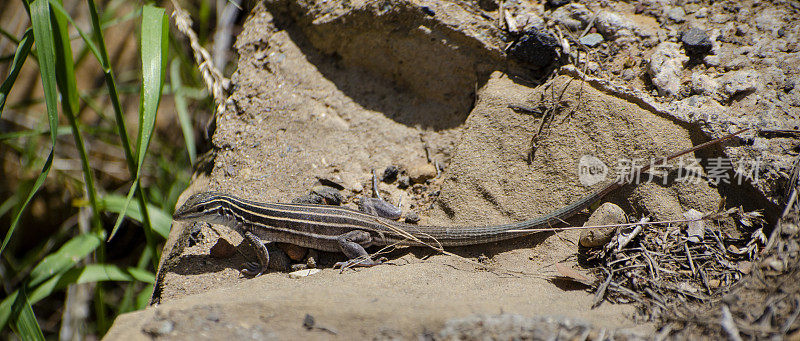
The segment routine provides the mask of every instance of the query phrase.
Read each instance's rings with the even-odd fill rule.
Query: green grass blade
[[[140,100],[139,128],[136,151],[137,161],[134,184],[139,182],[141,171],[154,128],[155,121],[163,87],[166,69],[168,45],[168,22],[163,8],[145,5],[142,12],[141,39],[142,75],[142,89]],[[122,220],[118,219],[109,238],[115,234]],[[154,246],[154,242],[150,237],[150,231],[145,230],[148,240],[148,245]],[[137,187],[131,187],[128,197],[135,191]],[[127,206],[122,211],[121,216],[125,214]]]
[[[93,251],[103,242],[103,237],[93,233],[86,233],[77,236],[68,241],[57,251],[48,255],[31,270],[30,279],[30,285],[35,286],[54,275],[63,272],[72,267],[79,261],[83,259]]]
[[[135,281],[147,283],[151,285],[155,283],[155,275],[147,271],[131,267],[123,269],[114,265],[104,264],[91,264],[86,266],[77,267],[56,275],[41,284],[32,291],[29,297],[30,304],[34,304],[58,290],[60,290],[72,284],[95,283],[109,281]],[[19,297],[20,291],[15,291],[0,303],[0,330],[10,321],[12,315],[12,306],[17,298]]]
[[[94,0],[86,0],[89,7],[94,36],[100,49],[100,59],[104,72],[104,76],[115,115],[115,120],[117,124],[118,135],[120,136],[128,168],[131,175],[137,174],[136,162],[131,148],[118,93],[117,87],[109,60],[106,46],[104,40],[101,27],[101,23]],[[138,182],[135,182],[132,188],[136,190],[137,195],[140,208],[143,214],[143,222],[145,234],[148,239],[148,246],[152,251],[157,252],[154,242],[151,237],[151,224],[143,192]],[[158,266],[154,257],[153,264],[154,269]],[[118,227],[119,226],[115,226],[111,233],[111,237]]]
[[[140,121],[139,136],[137,142],[137,176],[139,176],[154,128],[155,120],[161,97],[167,67],[168,37],[169,28],[164,9],[148,5],[143,7],[142,20],[141,54],[142,58],[142,94],[140,98]]]
[[[126,210],[125,208],[129,202],[128,198],[112,194],[108,194],[103,197],[100,203],[101,208],[105,211],[116,213],[122,215],[123,213],[130,218],[137,221],[142,222],[143,218],[139,207],[130,207]],[[147,210],[150,216],[153,230],[166,239],[168,236],[172,219],[162,210],[148,203]]]
[[[45,340],[41,329],[37,321],[27,296],[24,290],[23,290],[17,294],[11,309],[11,316],[13,316],[12,327],[22,340]]]
[[[137,295],[136,302],[134,308],[136,310],[140,310],[146,308],[149,301],[152,296],[154,288],[154,285],[150,284],[143,288],[141,292]]]
[[[79,111],[80,106],[74,67],[74,62],[67,25],[67,21],[74,23],[57,1],[50,0],[50,5],[62,9],[54,11],[55,24],[53,28],[56,57],[56,68],[57,84],[62,97],[62,110],[69,122],[82,167],[85,189],[92,209],[93,221],[96,231],[102,229],[97,202],[97,197],[92,169],[91,169],[83,140],[75,114]],[[92,42],[87,39],[88,44]]]
[[[46,104],[47,114],[51,132],[51,149],[41,171],[28,195],[13,220],[0,247],[0,256],[5,249],[24,211],[32,198],[44,182],[51,168],[56,144],[56,135],[58,123],[57,99],[54,42],[50,17],[50,8],[47,0],[36,0],[30,4],[31,10],[31,20],[33,24],[33,30],[39,56],[39,63]]]
[[[16,80],[22,67],[28,56],[34,40],[33,37],[33,32],[32,28],[28,28],[25,32],[17,47],[11,66],[11,70],[8,76],[0,86],[0,116],[1,118],[7,96]]]
[[[61,17],[69,21],[72,25],[77,31],[84,41],[86,45],[96,58],[100,62],[100,51],[88,35],[84,32],[81,29],[74,21],[69,14],[63,7],[60,1],[54,0],[49,0],[52,8],[59,18]]]
[[[170,77],[171,87],[173,91],[175,107],[177,112],[180,125],[184,138],[191,164],[195,164],[196,154],[194,132],[193,132],[191,120],[189,117],[186,98],[184,94],[184,90],[180,74],[180,63],[179,59],[173,59],[170,66]]]

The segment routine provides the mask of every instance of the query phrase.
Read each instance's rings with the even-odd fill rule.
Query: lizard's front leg
[[[258,276],[266,272],[268,268],[276,269],[282,271],[288,269],[290,262],[287,255],[281,250],[274,245],[274,243],[269,243],[269,249],[260,238],[250,231],[244,231],[243,236],[252,246],[256,253],[259,262],[248,262],[244,264],[241,272],[247,276]],[[272,257],[269,256],[271,252]]]
[[[341,250],[348,258],[349,260],[345,262],[337,262],[334,266],[334,268],[339,267],[345,268],[350,266],[367,267],[378,265],[383,263],[386,259],[373,260],[364,248],[364,246],[369,246],[372,242],[372,237],[368,232],[361,230],[354,230],[336,237]]]

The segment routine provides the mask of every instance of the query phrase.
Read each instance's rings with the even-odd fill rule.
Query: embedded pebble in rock
[[[685,17],[686,13],[682,7],[669,7],[665,12],[668,18],[673,21],[677,23],[681,23],[685,21]]]
[[[755,91],[759,88],[759,75],[757,72],[750,70],[739,70],[741,71],[736,71],[725,74],[722,78],[721,90],[727,96],[727,100],[735,96],[749,93]]]
[[[428,180],[433,178],[437,176],[437,171],[434,165],[423,160],[419,160],[421,161],[416,162],[410,166],[407,173],[410,179],[415,183],[423,183]]]
[[[680,77],[684,64],[690,59],[680,50],[678,43],[668,42],[661,42],[655,49],[650,58],[648,68],[648,72],[652,78],[653,83],[657,89],[659,94],[663,96],[671,96],[676,94],[680,91],[681,81]]]
[[[578,3],[571,3],[558,8],[551,13],[550,17],[556,22],[563,25],[573,31],[579,31],[584,29],[588,25],[592,18],[593,14],[585,5]]]
[[[535,11],[531,9],[527,10],[521,10],[515,15],[515,19],[518,25],[524,25],[518,28],[522,32],[533,30],[531,29],[543,30],[546,26],[545,20]]]
[[[721,61],[719,56],[717,55],[708,55],[703,58],[703,62],[706,66],[711,67],[716,67],[721,65]]]
[[[704,74],[694,73],[691,79],[692,89],[694,93],[704,95],[713,95],[717,90],[719,86],[718,82],[709,76]]]
[[[579,39],[582,44],[588,47],[594,47],[598,45],[603,42],[603,36],[597,33],[591,33],[584,36]]]
[[[681,41],[688,54],[697,54],[699,55],[706,54],[711,51],[712,47],[711,41],[705,31],[697,28],[692,28],[687,31],[684,31],[681,35]]]
[[[622,79],[626,81],[629,81],[633,80],[636,76],[636,71],[633,70],[629,68],[627,69],[625,69],[622,74]]]
[[[618,205],[608,202],[606,202],[593,212],[587,221],[583,226],[593,226],[614,225],[627,223],[627,218],[624,212]],[[611,240],[615,233],[617,227],[606,227],[602,228],[595,228],[582,230],[579,237],[579,242],[582,247],[599,247],[605,245]]]
[[[599,71],[600,67],[599,63],[595,62],[588,62],[587,65],[587,69],[590,73],[595,74]]]
[[[633,21],[616,13],[608,11],[602,11],[596,16],[595,25],[599,32],[604,35],[607,39],[616,39],[625,36],[631,36],[636,30],[636,26]]]
[[[171,333],[174,329],[174,322],[170,320],[164,319],[158,319],[149,321],[142,326],[142,331],[149,335],[154,337],[166,335]]]

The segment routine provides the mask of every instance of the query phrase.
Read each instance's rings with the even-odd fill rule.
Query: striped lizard
[[[530,220],[493,226],[424,226],[408,224],[343,207],[324,205],[258,202],[219,192],[205,192],[192,195],[174,214],[174,221],[200,221],[227,226],[238,232],[254,246],[259,260],[258,265],[252,264],[242,271],[248,275],[259,275],[266,271],[269,260],[269,254],[262,240],[286,243],[323,251],[344,253],[349,260],[345,262],[339,262],[334,266],[370,266],[381,264],[382,260],[373,260],[364,248],[372,246],[402,245],[406,246],[437,245],[443,247],[484,244],[515,238],[533,233],[537,230],[556,226],[623,185],[614,181],[598,191],[556,211]],[[729,139],[746,130],[739,131],[668,156],[664,162]],[[649,165],[641,168],[641,172],[649,170]]]

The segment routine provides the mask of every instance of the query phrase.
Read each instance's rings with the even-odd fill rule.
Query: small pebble
[[[399,169],[398,167],[394,165],[389,165],[384,171],[381,178],[381,181],[386,183],[390,183],[394,182],[397,178],[399,173]]]
[[[403,189],[410,187],[411,183],[410,177],[406,175],[402,175],[398,177],[398,185],[397,183],[398,188]]]
[[[288,257],[292,260],[298,262],[303,260],[308,250],[307,248],[300,246],[292,244],[286,243],[278,243],[278,247],[285,252]]]
[[[313,316],[309,314],[306,314],[303,321],[303,327],[304,327],[309,330],[313,329],[315,325],[315,320]]]
[[[623,210],[618,206],[612,203],[606,202],[593,212],[587,221],[583,226],[594,226],[622,224],[627,222],[627,218]],[[613,237],[616,231],[616,227],[606,227],[604,228],[595,228],[582,230],[580,234],[579,241],[580,245],[586,247],[598,247],[603,246],[609,242]]]
[[[417,224],[420,220],[420,218],[418,214],[414,212],[408,212],[405,216],[405,222],[411,224]]]
[[[320,272],[321,270],[319,269],[314,268],[310,269],[305,269],[292,272],[288,274],[289,278],[296,279],[309,276]]]
[[[696,73],[691,76],[691,83],[693,92],[697,94],[708,95],[714,94],[719,86],[718,82],[709,76],[704,74]]]
[[[218,313],[211,311],[206,317],[207,320],[214,322],[218,322],[220,321],[220,317]]]
[[[437,171],[434,165],[430,163],[424,161],[420,161],[413,164],[408,170],[408,175],[411,180],[415,183],[423,183],[428,180],[433,178],[437,176]]]
[[[590,33],[580,38],[579,41],[584,45],[588,47],[594,47],[598,45],[603,42],[603,36],[598,33]]]
[[[224,170],[225,176],[230,177],[235,177],[237,174],[236,168],[232,165],[227,165]]]
[[[336,181],[331,179],[324,178],[320,178],[318,177],[317,179],[320,183],[321,185],[330,187],[334,188],[338,190],[343,190],[345,187],[338,182],[340,181]]]
[[[703,55],[709,53],[712,48],[712,44],[707,33],[703,30],[696,28],[692,28],[687,31],[684,31],[681,35],[681,41],[684,47],[689,54],[699,55]]]
[[[627,68],[629,69],[625,69],[622,74],[622,79],[626,81],[630,81],[634,79],[636,77],[636,73],[634,70]]]

